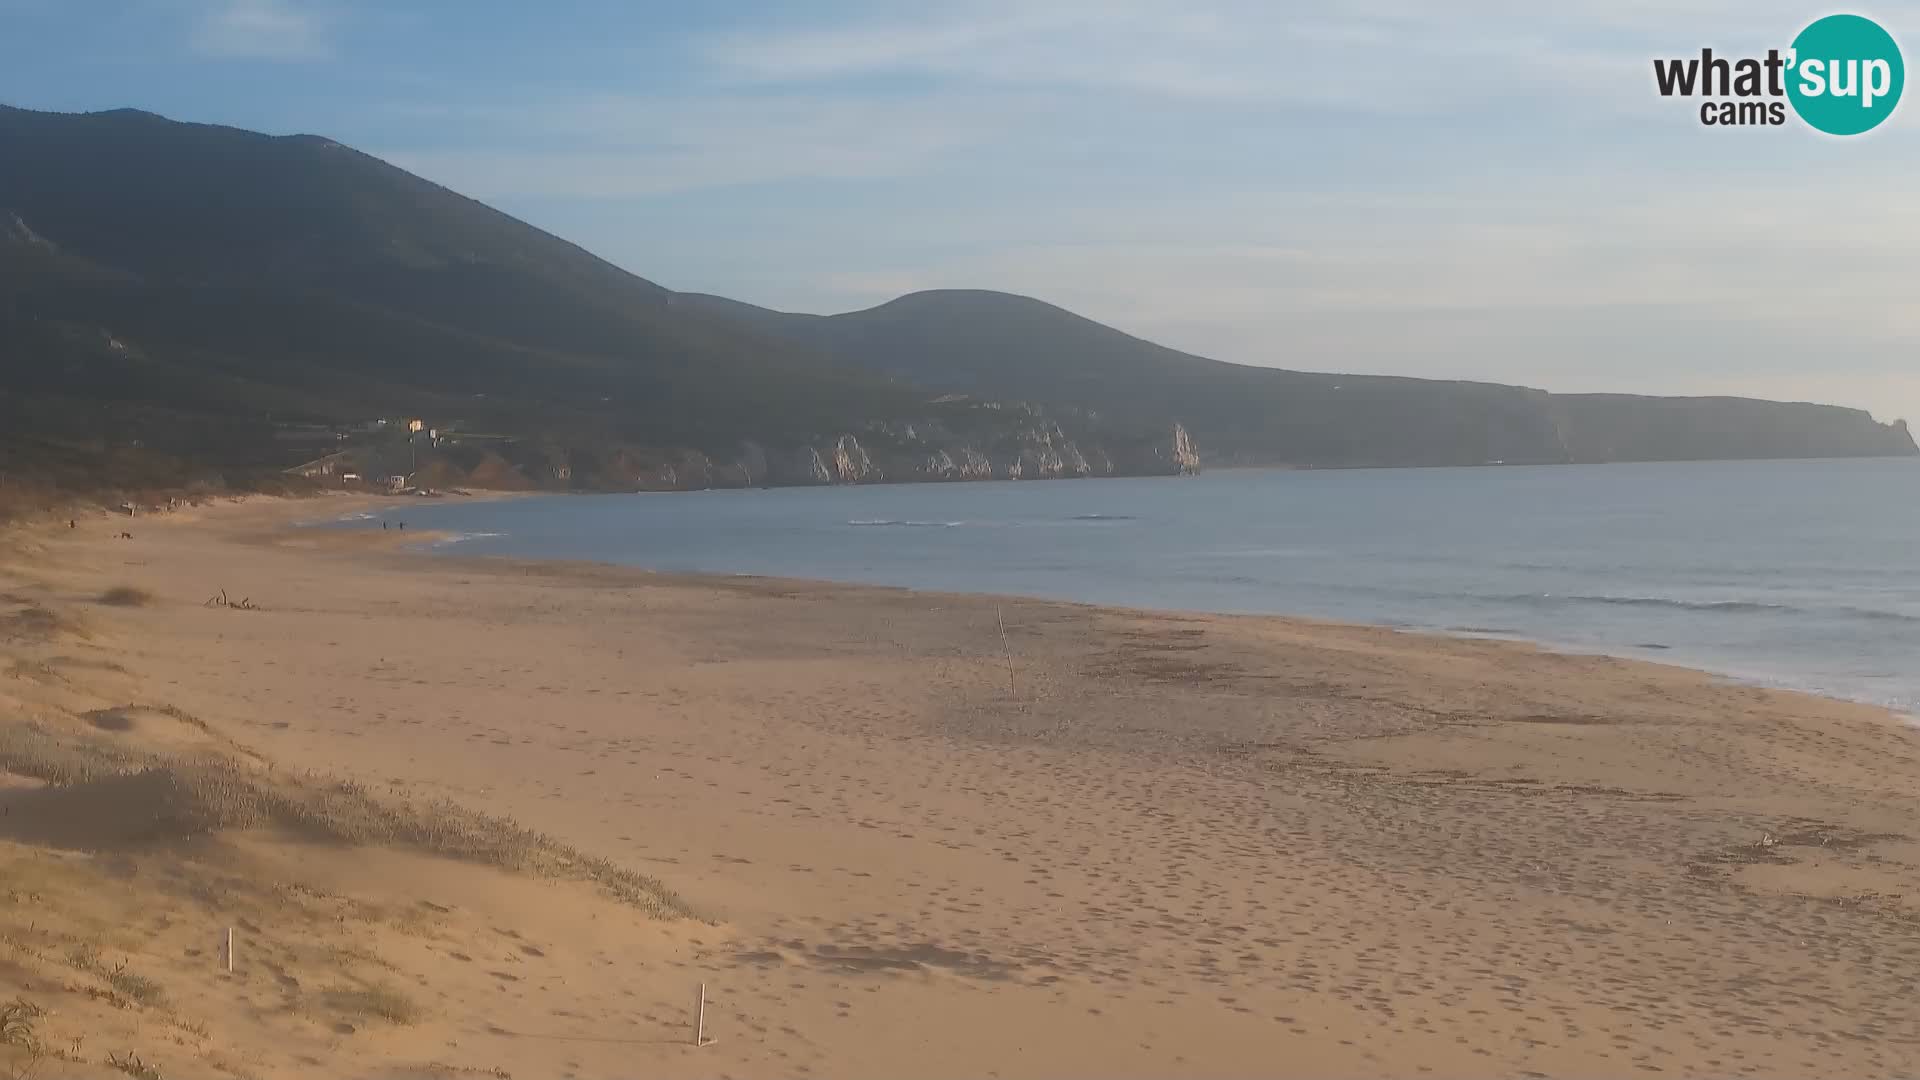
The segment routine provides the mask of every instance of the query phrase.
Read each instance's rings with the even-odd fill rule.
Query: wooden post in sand
[[[699,986],[695,1020],[696,1032],[696,1047],[706,1046],[706,1040],[704,1034],[704,1016],[706,1003],[705,986],[703,981]]]
[[[235,971],[235,937],[234,928],[230,926],[226,930],[226,941],[225,954],[226,970],[230,975]]]

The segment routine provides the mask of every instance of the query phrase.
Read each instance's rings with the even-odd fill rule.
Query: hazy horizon
[[[1429,7],[1375,0],[1332,11],[1245,3],[962,3],[927,12],[840,1],[802,13],[755,3],[720,13],[651,5],[580,4],[565,17],[513,5],[474,3],[455,16],[395,11],[360,0],[169,0],[86,14],[50,0],[0,0],[0,102],[66,112],[133,106],[178,119],[335,138],[504,210],[664,286],[813,314],[859,310],[923,288],[971,288],[1026,294],[1170,348],[1242,364],[1522,384],[1552,391],[1737,396],[1822,402],[1920,421],[1919,316],[1905,298],[1920,217],[1902,198],[1920,107],[1908,102],[1876,133],[1843,141],[1795,127],[1715,130],[1652,89],[1654,57],[1765,53],[1829,10],[1781,2],[1577,3],[1520,16],[1489,0]],[[1869,12],[1904,42],[1920,5],[1891,2]]]

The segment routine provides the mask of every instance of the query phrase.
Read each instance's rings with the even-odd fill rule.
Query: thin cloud
[[[287,61],[309,61],[329,58],[333,51],[327,20],[310,11],[298,10],[284,0],[224,0],[202,14],[194,29],[191,41],[196,52],[218,58]]]
[[[1706,43],[1703,32],[1752,36],[1777,9],[1769,34],[1785,36],[1803,21],[1792,0],[1755,0],[1737,5],[1718,0],[1666,3],[1659,19],[1622,13],[1617,3],[1571,3],[1544,8],[1488,0],[1448,5],[1362,0],[1331,10],[1323,6],[1230,0],[1202,5],[1144,0],[1056,0],[1050,3],[944,5],[929,14],[850,17],[821,26],[766,27],[709,38],[701,54],[717,71],[736,79],[782,84],[821,83],[880,75],[910,75],[959,84],[1070,87],[1175,101],[1329,106],[1360,112],[1425,112],[1523,95],[1575,96],[1613,90],[1639,99],[1640,82],[1621,76],[1645,65],[1651,47],[1685,50]]]
[[[987,243],[974,252],[929,259],[917,246],[878,257],[849,253],[817,259],[815,278],[749,299],[797,310],[845,311],[925,288],[986,287],[1032,295],[1163,344],[1226,360],[1309,369],[1491,379],[1563,390],[1775,394],[1873,406],[1882,417],[1920,417],[1920,376],[1910,375],[1920,324],[1903,291],[1920,249],[1920,213],[1905,209],[1896,191],[1865,183],[1830,189],[1830,200],[1794,200],[1786,184],[1597,198],[1611,184],[1598,180],[1577,191],[1263,198],[1190,206],[1175,214],[1109,203],[1028,223],[1026,243]],[[1821,267],[1818,275],[1782,273],[1787,267]]]
[[[541,196],[588,199],[616,199],[787,181],[830,180],[854,181],[914,175],[1002,136],[1015,111],[980,100],[938,96],[885,100],[844,96],[784,94],[723,96],[700,99],[607,97],[542,103],[434,110],[435,123],[458,145],[376,152],[399,166],[481,198]],[[527,143],[510,150],[500,148],[502,137]]]

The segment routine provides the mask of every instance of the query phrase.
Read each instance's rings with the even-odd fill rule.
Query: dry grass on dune
[[[49,719],[0,722],[0,769],[49,785],[11,807],[8,834],[17,839],[87,848],[135,846],[238,829],[273,828],[305,840],[342,844],[404,847],[517,872],[594,882],[621,901],[658,918],[690,916],[687,905],[658,880],[613,865],[507,819],[466,810],[450,802],[382,798],[356,782],[277,770],[215,734],[200,719],[174,706],[129,704]],[[0,593],[0,644],[30,649],[91,640],[88,621],[36,599]],[[61,665],[16,655],[7,674],[36,682],[72,686]],[[120,607],[143,606],[155,599],[146,589],[124,585],[100,592],[97,602]],[[150,737],[165,728],[175,733],[169,740]]]
[[[385,983],[378,983],[368,986],[330,990],[325,997],[336,1011],[350,1015],[376,1018],[394,1024],[404,1025],[417,1022],[423,1013],[419,1004],[406,992]]]
[[[40,644],[60,639],[91,640],[91,628],[79,617],[59,611],[32,600],[14,596],[0,595],[0,644]]]
[[[98,603],[109,606],[128,607],[144,607],[154,603],[155,597],[148,591],[138,587],[122,585],[109,588],[98,597]]]
[[[57,731],[36,721],[0,725],[0,769],[47,783],[48,787],[14,804],[10,833],[30,842],[93,848],[120,848],[241,829],[278,829],[305,840],[342,844],[404,847],[519,872],[594,882],[625,903],[658,918],[688,917],[692,914],[685,902],[657,879],[615,866],[505,818],[469,811],[450,802],[382,798],[354,781],[296,775],[256,765],[224,752],[163,753],[137,749],[76,731]]]

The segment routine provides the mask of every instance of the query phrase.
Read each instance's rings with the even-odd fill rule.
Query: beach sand
[[[429,557],[402,550],[403,534],[287,529],[349,502],[256,502],[15,533],[0,579],[17,631],[0,643],[0,723],[92,723],[155,746],[216,742],[268,772],[350,778],[385,797],[449,801],[517,821],[669,885],[699,918],[655,918],[580,882],[388,847],[321,845],[260,828],[153,845],[0,818],[1,978],[57,1000],[44,1032],[103,1025],[46,1075],[89,1076],[110,1051],[169,1063],[165,1075],[634,1077],[1893,1076],[1920,1073],[1920,731],[1886,712],[1634,661],[1285,619],[1147,613],[1055,603],[768,580],[673,577],[588,565]],[[167,984],[166,1005],[88,1012],[117,961]],[[90,967],[47,945],[97,932],[107,944]],[[243,924],[236,973],[224,973],[215,937]],[[710,1046],[693,1047],[690,1018],[704,982]],[[14,777],[0,803],[47,796],[34,779]],[[116,585],[146,593],[125,605],[98,602]],[[205,606],[221,591],[260,610]]]

